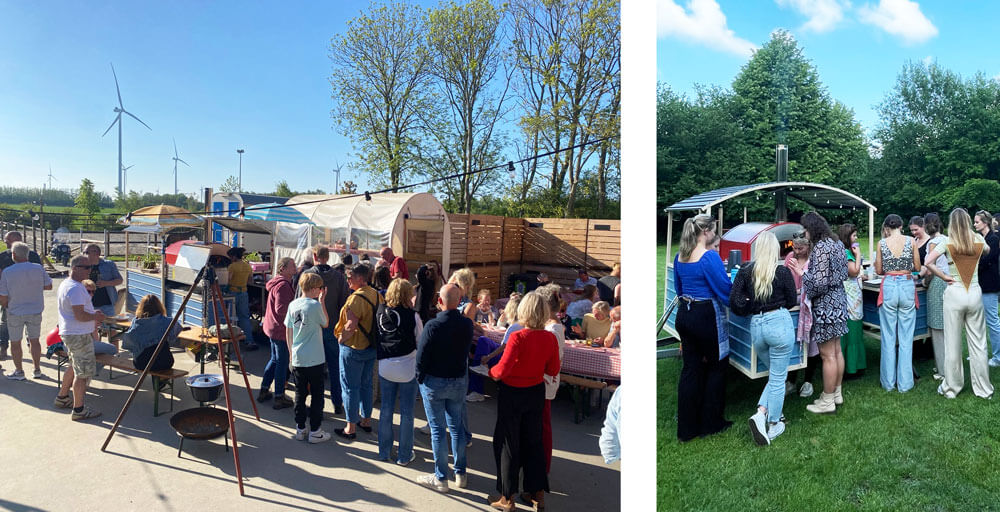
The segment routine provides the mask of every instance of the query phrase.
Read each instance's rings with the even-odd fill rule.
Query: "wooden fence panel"
[[[476,285],[475,283],[476,295],[480,289],[490,289],[494,303],[501,295],[501,267],[497,264],[473,264],[468,266],[476,274]],[[469,297],[475,302],[477,297]]]
[[[588,220],[588,234],[586,252],[587,259],[586,266],[591,269],[606,268],[610,269],[614,263],[620,261],[621,244],[620,240],[621,234],[621,220]]]
[[[520,263],[522,260],[523,240],[524,234],[524,223],[523,219],[517,218],[507,218],[505,217],[503,221],[503,236],[502,263]]]
[[[523,237],[523,263],[575,267],[586,265],[586,253],[588,229],[588,221],[584,219],[560,219],[526,218],[525,223],[525,229]]]
[[[504,217],[485,215],[470,215],[469,220],[467,254],[466,262],[471,263],[494,263],[499,264],[502,256],[503,230]]]
[[[459,268],[467,263],[469,222],[469,216],[464,214],[448,214],[450,227],[451,241],[450,259],[452,267]]]

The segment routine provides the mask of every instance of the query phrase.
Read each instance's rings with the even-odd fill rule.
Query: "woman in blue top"
[[[729,352],[729,338],[724,307],[728,307],[731,284],[719,254],[707,248],[716,233],[713,219],[707,215],[698,215],[685,221],[680,242],[680,252],[674,259],[675,285],[679,303],[675,325],[681,340],[683,365],[678,387],[678,437],[681,442],[724,431],[733,423],[724,419],[725,397],[725,374]]]
[[[136,308],[136,317],[128,331],[123,334],[123,346],[133,354],[133,363],[136,369],[144,369],[148,364],[150,371],[161,371],[172,368],[174,360],[170,351],[169,343],[174,341],[181,330],[181,323],[175,323],[167,339],[168,345],[163,347],[158,355],[156,360],[150,361],[158,343],[170,325],[171,319],[165,315],[165,308],[157,296],[149,294],[143,297]]]

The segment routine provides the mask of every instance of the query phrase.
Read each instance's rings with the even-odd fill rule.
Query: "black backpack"
[[[375,344],[377,348],[377,359],[383,359],[404,356],[416,350],[416,339],[414,333],[415,325],[414,310],[399,306],[392,308],[383,303],[379,303],[375,313],[373,330],[376,339]]]
[[[356,295],[366,302],[372,307],[373,313],[372,330],[368,331],[359,320],[358,324],[358,328],[366,338],[370,344],[378,347],[380,344],[379,330],[377,327],[377,315],[379,308],[384,307],[383,297],[376,292],[377,300],[377,305],[371,301],[359,290],[351,294]]]

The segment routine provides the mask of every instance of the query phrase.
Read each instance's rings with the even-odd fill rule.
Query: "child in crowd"
[[[610,310],[610,305],[604,301],[599,301],[592,305],[592,312],[584,315],[581,326],[574,326],[573,329],[575,333],[583,339],[594,340],[602,340],[609,332],[611,327]]]
[[[289,304],[285,320],[287,341],[296,382],[294,409],[296,428],[295,440],[304,440],[308,437],[309,443],[320,443],[330,439],[331,435],[320,428],[323,417],[325,354],[322,336],[322,329],[328,327],[329,321],[324,304],[326,289],[322,279],[317,273],[303,273],[299,279],[302,296]],[[306,403],[307,393],[312,396],[308,412],[310,428],[307,434],[305,423],[307,414]]]
[[[483,288],[479,290],[476,312],[475,322],[481,324],[485,323],[489,325],[494,325],[496,322],[496,312],[492,305],[491,290]]]

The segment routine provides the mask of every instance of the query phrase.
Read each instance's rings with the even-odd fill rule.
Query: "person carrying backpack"
[[[372,433],[371,416],[373,404],[372,373],[376,356],[376,348],[374,342],[374,316],[377,308],[383,301],[381,295],[367,283],[372,269],[366,265],[360,263],[350,268],[347,275],[349,288],[354,291],[348,298],[341,312],[334,332],[340,344],[340,379],[342,390],[342,398],[345,405],[347,424],[344,429],[334,429],[337,435],[348,440],[356,438],[356,431],[358,426],[366,432]]]
[[[385,297],[385,303],[378,306],[375,318],[379,380],[381,392],[381,403],[378,439],[379,447],[379,460],[389,461],[393,441],[393,414],[398,396],[400,406],[399,445],[396,458],[396,463],[405,467],[416,457],[413,451],[413,436],[414,408],[417,390],[416,371],[416,341],[423,329],[423,324],[417,312],[410,307],[413,301],[414,288],[406,279],[396,278],[389,284]]]

